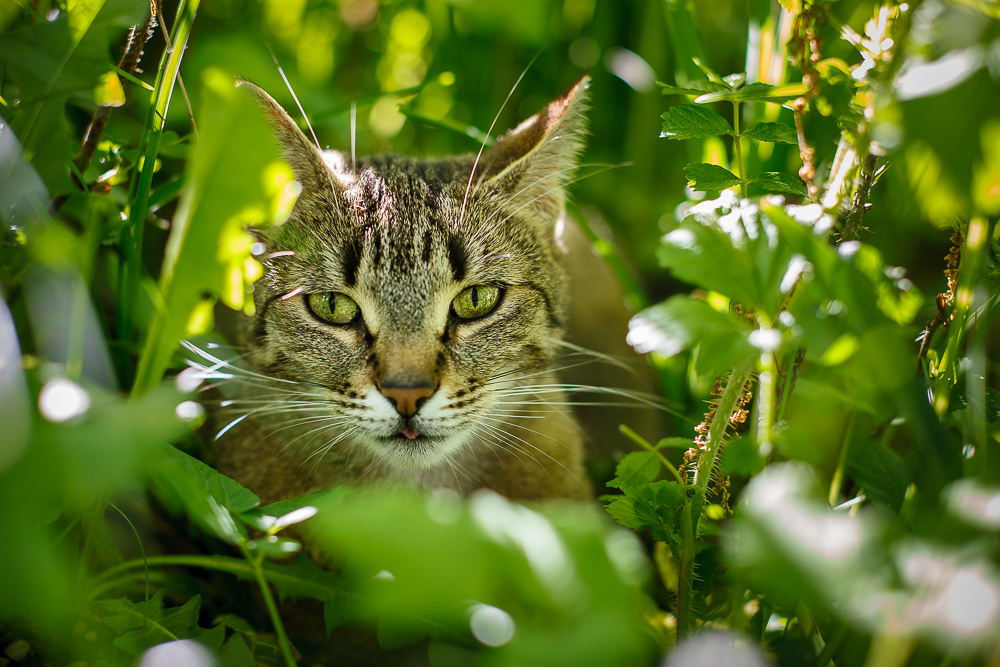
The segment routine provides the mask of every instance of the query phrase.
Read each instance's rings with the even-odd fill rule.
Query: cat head
[[[362,455],[401,469],[425,469],[439,465],[464,448],[477,446],[506,397],[518,386],[535,384],[554,355],[554,341],[561,336],[565,314],[566,279],[558,239],[566,189],[583,143],[586,75],[562,94],[480,154],[429,160],[387,155],[357,159],[356,166],[337,151],[320,151],[267,93],[249,82],[240,82],[259,102],[302,189],[288,221],[265,232],[265,274],[255,285],[256,314],[251,327],[252,362],[260,372],[307,386],[312,400],[337,418],[324,446],[346,437],[357,446],[330,449],[333,456]]]

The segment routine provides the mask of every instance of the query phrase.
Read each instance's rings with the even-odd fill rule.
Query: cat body
[[[572,176],[582,144],[584,101],[588,78],[584,76],[559,97],[480,155],[425,160],[393,155],[364,158],[352,165],[338,152],[318,150],[273,99],[251,83],[241,82],[263,107],[302,189],[288,221],[265,231],[264,275],[255,285],[256,312],[248,331],[250,371],[225,402],[239,420],[218,440],[216,466],[270,502],[360,481],[452,488],[463,494],[484,487],[515,499],[590,498],[591,492],[583,466],[584,437],[552,365],[564,348],[569,289],[565,258],[564,187]]]

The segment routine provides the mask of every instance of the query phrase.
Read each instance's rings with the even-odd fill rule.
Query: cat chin
[[[366,438],[365,449],[375,460],[398,471],[427,471],[443,465],[457,454],[466,444],[468,437],[462,435],[442,436],[431,436],[423,435],[415,439],[409,439],[403,436]]]

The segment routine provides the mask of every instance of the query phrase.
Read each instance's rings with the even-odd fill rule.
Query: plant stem
[[[857,418],[857,413],[852,411],[849,415],[843,438],[837,466],[832,477],[828,497],[828,501],[831,507],[835,507],[837,505],[843,481],[845,468],[855,425]]]
[[[664,467],[672,473],[677,482],[683,486],[687,486],[685,481],[672,463],[656,448],[627,426],[623,424],[619,426],[620,432],[637,444],[656,455]]]
[[[703,511],[709,483],[719,455],[726,430],[754,366],[754,359],[749,359],[740,363],[732,372],[709,425],[707,448],[703,451],[696,468],[693,489],[689,489],[684,511],[684,530],[678,578],[677,626],[679,639],[689,636],[694,628],[691,593],[694,576],[694,566],[695,548],[698,536],[697,527]]]
[[[133,177],[129,195],[128,218],[120,242],[122,261],[119,278],[118,301],[118,336],[122,352],[118,362],[120,377],[124,380],[128,377],[126,359],[133,337],[133,325],[132,314],[138,294],[138,287],[142,277],[142,256],[143,230],[148,210],[148,200],[159,146],[173,88],[200,0],[180,0],[173,33],[172,48],[165,49],[160,63],[152,102],[138,151],[137,173]],[[132,395],[140,393],[134,385]]]
[[[733,369],[731,376],[721,397],[714,417],[709,427],[709,436],[707,448],[700,459],[695,475],[695,485],[702,494],[707,493],[708,484],[719,454],[724,436],[732,413],[750,376],[755,361],[751,359],[743,362]]]
[[[989,231],[989,226],[985,217],[981,215],[971,217],[963,245],[959,270],[959,287],[955,294],[955,308],[950,327],[947,343],[938,363],[932,372],[932,376],[940,380],[949,372],[954,362],[958,359],[960,346],[969,323],[974,291],[979,282]],[[948,396],[951,382],[938,382],[934,388],[934,409],[940,415],[946,411],[949,403]]]
[[[738,175],[741,180],[740,187],[742,198],[746,199],[748,195],[747,190],[746,175],[744,162],[741,143],[740,116],[740,104],[737,100],[733,102],[734,112],[734,120],[733,124],[734,132],[734,149],[737,160]]]
[[[246,545],[245,540],[241,540],[240,545],[241,550],[253,569],[254,576],[262,593],[273,626],[287,666],[296,667],[296,661],[292,653],[291,645],[289,641],[278,609],[261,565],[263,556],[252,554]]]

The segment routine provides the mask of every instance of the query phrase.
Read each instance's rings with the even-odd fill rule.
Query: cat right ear
[[[251,82],[238,77],[237,87],[246,90],[258,103],[264,111],[278,141],[282,156],[292,169],[304,192],[316,192],[327,187],[334,192],[338,201],[343,188],[333,173],[318,146],[309,139],[281,106],[265,91]]]

